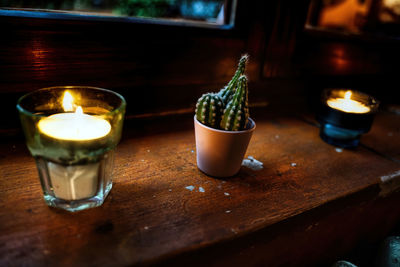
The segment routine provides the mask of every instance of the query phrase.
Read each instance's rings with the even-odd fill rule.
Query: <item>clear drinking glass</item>
[[[114,151],[121,137],[122,128],[126,104],[122,96],[109,90],[98,88],[82,86],[60,86],[41,89],[22,96],[18,101],[17,107],[28,148],[36,162],[44,195],[44,199],[47,205],[64,209],[70,211],[76,211],[101,205],[112,188],[112,175]],[[82,124],[83,129],[77,128],[86,137],[70,138],[69,128],[76,128],[66,126],[63,120],[59,121],[64,125],[57,124],[53,127],[57,134],[61,134],[61,137],[50,133],[43,125],[47,121],[60,114],[74,117],[71,123],[75,124],[75,115]],[[97,136],[98,126],[86,122],[87,119],[106,126],[106,132]],[[66,90],[73,97],[70,101],[70,108],[66,110],[64,98]],[[80,107],[84,115],[75,114]],[[53,118],[56,122],[60,118]]]

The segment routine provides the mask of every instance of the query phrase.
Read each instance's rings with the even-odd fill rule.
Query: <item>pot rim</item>
[[[238,131],[229,131],[225,130],[217,129],[207,126],[203,124],[197,120],[196,115],[194,115],[194,119],[195,123],[211,131],[223,133],[234,134],[238,134],[251,132],[255,130],[256,126],[256,124],[254,120],[249,117],[249,123],[250,121],[252,125],[253,126],[249,129]]]

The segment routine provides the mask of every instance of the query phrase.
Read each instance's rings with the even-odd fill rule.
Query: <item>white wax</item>
[[[51,137],[55,139],[75,141],[83,141],[97,139],[105,136],[109,133],[111,129],[111,125],[107,120],[97,117],[86,114],[80,113],[58,113],[45,118],[39,121],[38,126],[39,130],[46,135]]]
[[[366,106],[362,103],[358,101],[350,99],[342,98],[331,98],[333,99],[328,99],[327,104],[332,108],[343,111],[349,113],[366,113],[370,111],[370,108]]]
[[[96,194],[98,185],[99,163],[88,164],[84,165],[66,166],[50,162],[48,164],[48,169],[52,185],[53,191],[56,197],[61,199],[68,200],[77,200],[91,197]]]

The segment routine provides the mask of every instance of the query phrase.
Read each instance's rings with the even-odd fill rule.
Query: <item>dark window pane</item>
[[[221,25],[228,21],[226,18],[227,0],[57,0],[0,0],[0,7],[4,8],[33,9],[33,11],[68,11],[73,13],[93,15],[112,16],[123,16],[153,18],[159,18],[177,20],[184,20],[199,21]]]

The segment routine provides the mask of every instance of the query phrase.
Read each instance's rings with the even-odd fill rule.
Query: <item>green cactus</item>
[[[238,82],[237,88],[232,98],[226,106],[220,125],[220,128],[224,130],[235,131],[239,131],[245,129],[247,125],[249,116],[248,99],[248,82],[246,76],[243,75],[239,77]]]
[[[240,58],[237,70],[228,85],[217,93],[208,93],[199,98],[196,105],[196,119],[203,124],[216,129],[221,129],[231,131],[238,131],[246,129],[249,117],[248,98],[248,82],[247,78],[244,74],[249,55],[245,55]]]
[[[198,121],[210,127],[215,128],[219,128],[220,123],[223,111],[223,102],[221,98],[218,94],[214,93],[208,93],[200,97],[196,105],[196,117]]]
[[[241,75],[244,75],[245,70],[248,60],[249,56],[246,54],[241,57],[241,58],[238,64],[238,67],[234,75],[228,84],[222,89],[218,92],[218,94],[222,99],[225,106],[231,99],[236,89],[238,80]]]

